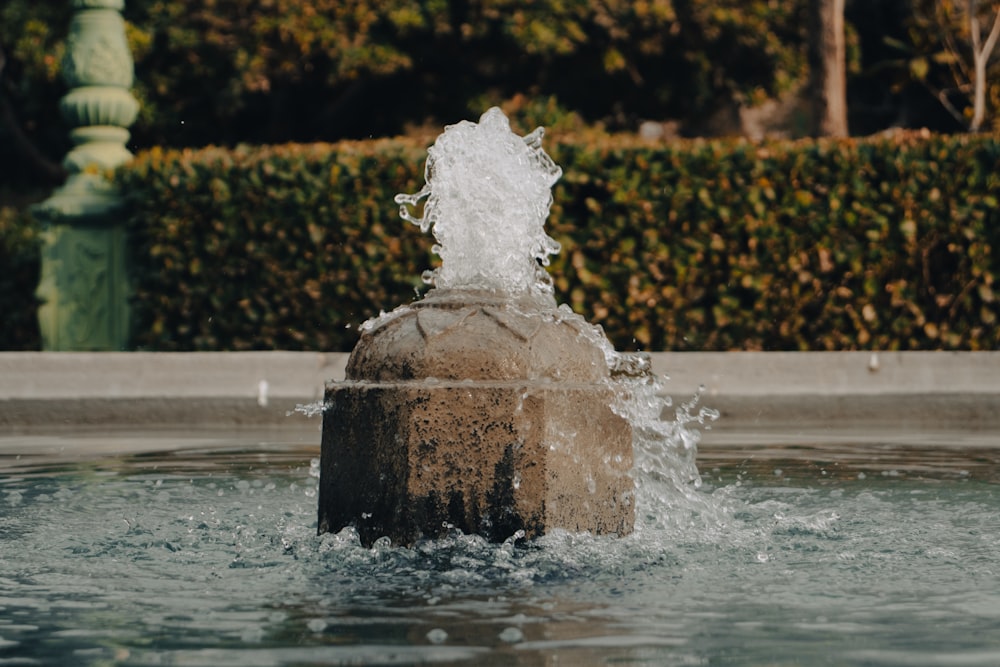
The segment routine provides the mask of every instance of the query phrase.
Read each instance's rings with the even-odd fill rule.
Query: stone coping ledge
[[[181,353],[131,352],[0,352],[0,401],[15,399],[42,400],[83,399],[192,398],[197,397],[266,400],[273,398],[292,398],[306,401],[320,399],[326,379],[343,377],[347,354],[274,351],[276,352],[203,352]]]
[[[86,425],[96,427],[159,426],[243,428],[266,426],[318,429],[318,418],[309,419],[295,412],[296,406],[320,402],[326,381],[343,379],[347,353],[267,352],[146,353],[0,352],[0,434],[33,428],[60,429]],[[719,409],[724,417],[716,429],[828,424],[834,427],[870,424],[1000,431],[1000,352],[711,352],[651,353],[653,372],[670,376],[665,388],[677,404],[687,400],[702,388],[702,404]]]

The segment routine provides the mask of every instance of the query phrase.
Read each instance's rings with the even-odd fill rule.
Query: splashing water
[[[645,378],[618,379],[624,400],[620,400],[616,408],[631,424],[633,431],[634,474],[637,480],[637,508],[659,508],[647,516],[646,526],[660,528],[683,525],[698,517],[696,522],[706,527],[724,525],[727,521],[728,508],[721,497],[701,493],[702,479],[696,463],[698,445],[702,439],[701,427],[708,428],[721,415],[717,410],[699,405],[701,398],[700,392],[675,408],[671,416],[672,399],[664,394],[665,378],[650,375]],[[636,520],[636,531],[642,531],[644,521]]]
[[[636,479],[637,507],[654,507],[658,509],[649,513],[647,523],[659,528],[684,523],[692,516],[699,516],[698,524],[718,526],[725,523],[728,508],[720,498],[699,493],[703,482],[696,463],[698,447],[702,437],[700,427],[709,428],[720,416],[719,410],[701,405],[702,390],[675,408],[668,390],[668,376],[653,374],[649,355],[642,353],[620,352],[615,349],[600,326],[588,323],[567,305],[562,303],[557,310],[557,317],[575,322],[580,333],[601,350],[611,375],[607,381],[616,396],[611,405],[612,410],[628,422],[632,430],[634,464],[633,473]],[[635,530],[642,531],[642,519],[637,519]]]
[[[464,121],[447,127],[429,149],[425,170],[426,185],[416,194],[400,194],[395,197],[402,218],[419,226],[425,232],[431,229],[437,242],[433,249],[442,259],[441,266],[424,274],[424,280],[440,288],[483,289],[509,294],[529,292],[552,293],[551,280],[543,267],[561,247],[543,229],[552,201],[551,188],[563,172],[540,147],[544,131],[541,126],[523,138],[512,132],[507,117],[495,106],[483,114],[478,123]],[[417,218],[408,207],[414,207],[426,196],[423,215]]]
[[[825,664],[834,654],[843,665],[997,665],[996,610],[1000,608],[1000,574],[997,569],[1000,457],[954,447],[935,453],[923,444],[907,455],[911,479],[856,475],[876,468],[871,438],[837,450],[835,455],[853,474],[832,480],[809,470],[834,450],[804,451],[802,447],[756,449],[763,458],[747,469],[745,442],[728,451],[722,471],[709,474],[697,495],[729,503],[724,527],[683,518],[685,500],[643,502],[671,495],[670,485],[640,472],[636,533],[623,539],[557,531],[521,545],[515,536],[502,545],[456,531],[403,549],[382,540],[365,549],[354,529],[316,535],[314,448],[238,437],[194,433],[173,443],[188,448],[105,458],[97,451],[53,458],[0,457],[0,664],[252,665],[349,664],[741,664],[759,667],[775,665],[775,656],[794,656],[802,664]],[[950,468],[973,466],[973,478],[922,477],[946,459]],[[31,438],[16,449],[6,449],[30,454],[40,443]],[[91,442],[125,441],[103,433]],[[145,448],[165,435],[143,435]],[[786,475],[770,474],[779,461]]]

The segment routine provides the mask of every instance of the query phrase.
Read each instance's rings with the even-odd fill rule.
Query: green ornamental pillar
[[[63,161],[69,173],[66,183],[32,210],[43,226],[41,279],[35,295],[40,299],[39,319],[43,350],[119,351],[127,347],[129,334],[128,284],[126,270],[125,223],[120,195],[105,174],[133,157],[125,146],[139,106],[129,90],[133,81],[133,61],[127,45],[123,17],[124,0],[71,0],[74,8],[62,70],[70,92],[60,101],[61,112],[72,128],[70,135],[74,146]]]

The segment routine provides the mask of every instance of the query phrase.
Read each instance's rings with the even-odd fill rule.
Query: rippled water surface
[[[627,664],[658,665],[998,665],[1000,660],[1000,445],[984,435],[973,442],[926,442],[919,436],[820,438],[733,436],[702,446],[698,461],[705,482],[699,490],[680,493],[643,472],[636,534],[624,540],[555,533],[533,543],[495,545],[464,534],[406,549],[381,544],[363,549],[351,532],[316,536],[317,438],[160,434],[139,436],[0,437],[0,665],[300,665],[445,663],[474,665]]]

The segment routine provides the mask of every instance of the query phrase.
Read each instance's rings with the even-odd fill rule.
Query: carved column
[[[73,0],[74,13],[69,32],[66,55],[62,65],[64,79],[71,90],[60,102],[61,113],[73,129],[70,134],[74,147],[63,161],[70,174],[65,184],[32,210],[43,224],[42,277],[35,295],[40,299],[39,318],[43,350],[121,350],[128,345],[128,292],[124,222],[119,194],[108,178],[108,172],[129,160],[132,155],[125,146],[130,134],[127,129],[135,120],[139,105],[129,90],[133,81],[133,61],[127,45],[123,17],[124,0]]]

